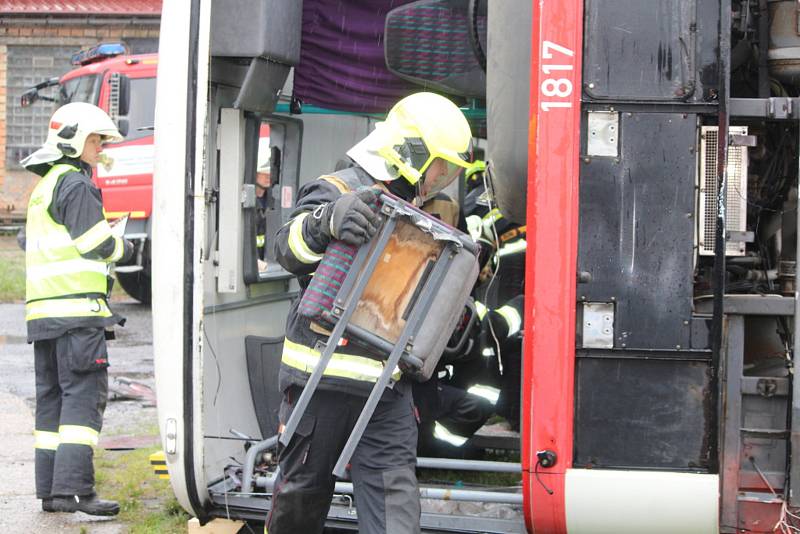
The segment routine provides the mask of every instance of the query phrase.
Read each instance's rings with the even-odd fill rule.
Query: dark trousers
[[[472,446],[469,441],[459,444],[438,438],[435,433],[435,427],[437,423],[457,437],[468,439],[489,419],[495,410],[495,406],[484,398],[468,393],[463,389],[446,384],[433,377],[428,382],[414,384],[413,394],[420,418],[418,444],[418,454],[425,457],[430,456],[454,458],[467,458],[477,455],[479,451]]]
[[[351,460],[350,469],[361,534],[407,534],[419,532],[420,510],[419,494],[415,472],[417,431],[410,385],[401,381],[390,391],[385,392],[372,417]],[[322,532],[334,489],[335,480],[332,470],[365,402],[366,398],[339,392],[316,390],[289,445],[280,452],[280,478],[276,485],[270,514],[267,520],[269,534],[313,534]],[[302,389],[294,386],[287,389],[281,408],[280,420],[285,424]]]
[[[34,342],[36,385],[36,431],[35,474],[37,499],[63,495],[86,495],[94,492],[93,446],[101,429],[103,413],[106,405],[108,385],[107,374],[107,353],[103,328],[79,328],[68,332],[58,338]]]

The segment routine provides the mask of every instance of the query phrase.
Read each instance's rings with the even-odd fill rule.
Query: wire
[[[216,406],[218,395],[221,389],[221,384],[222,380],[221,369],[218,359],[206,330],[206,324],[204,320],[202,324],[203,335],[207,342],[207,345],[213,357],[217,372],[217,383],[214,396],[212,403],[212,406]]]
[[[769,482],[766,476],[758,466],[753,456],[749,456],[749,460],[761,479],[776,499],[781,500],[781,514],[778,520],[774,526],[772,531],[780,530],[782,534],[800,533],[800,529],[790,524],[787,515],[795,518],[799,517],[789,512],[788,506],[783,496],[777,493]]]
[[[534,472],[536,480],[545,490],[549,495],[553,495],[554,491],[547,486],[539,477],[539,467],[541,464],[541,459],[537,459],[535,466]]]
[[[500,249],[500,242],[498,233],[495,225],[495,221],[494,217],[490,215],[491,235],[495,249],[494,257],[495,261],[490,279],[484,294],[488,297],[498,273],[501,261],[501,258],[498,253]],[[491,161],[486,161],[486,169],[483,175],[483,183],[486,194],[486,200],[489,210],[489,214],[491,214],[494,208],[494,196],[493,183],[491,178],[492,170],[492,166]],[[501,349],[501,345],[494,329],[491,317],[489,317],[489,329],[496,349],[499,374],[503,376],[503,369]]]

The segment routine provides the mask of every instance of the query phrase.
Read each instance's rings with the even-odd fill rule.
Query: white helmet
[[[79,158],[83,151],[86,138],[93,133],[101,135],[104,142],[122,141],[123,139],[116,126],[107,113],[95,105],[79,102],[66,104],[55,111],[50,120],[46,141],[41,148],[21,161],[21,165],[27,168],[34,165],[55,161],[64,156]]]

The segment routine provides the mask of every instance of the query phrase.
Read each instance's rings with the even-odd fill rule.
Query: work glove
[[[375,190],[368,188],[354,192],[346,193],[326,207],[327,227],[332,239],[339,240],[349,245],[357,247],[369,241],[376,233],[380,224],[380,218],[377,214],[378,198]]]

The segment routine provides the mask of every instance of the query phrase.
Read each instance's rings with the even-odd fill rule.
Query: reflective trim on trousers
[[[500,390],[491,386],[485,385],[477,384],[467,389],[467,393],[484,398],[494,405],[498,401]]]
[[[322,376],[346,378],[363,381],[376,382],[384,368],[383,362],[369,358],[360,356],[334,353]],[[288,366],[310,374],[319,362],[321,353],[309,347],[291,341],[287,339],[284,344],[281,362]],[[401,372],[396,367],[391,377],[396,380],[400,378]]]
[[[61,444],[78,444],[96,447],[99,439],[99,432],[89,427],[74,425],[59,425],[59,436]]]
[[[446,442],[457,447],[463,446],[468,441],[468,437],[459,436],[446,429],[443,425],[436,421],[434,427],[433,435],[435,438]]]
[[[292,253],[300,262],[308,264],[315,263],[321,260],[324,255],[315,253],[307,244],[304,240],[302,234],[302,227],[304,219],[308,216],[308,213],[300,213],[291,223],[288,239],[288,245]]]
[[[58,448],[60,441],[60,433],[54,432],[35,430],[34,435],[35,440],[34,445],[35,449],[51,450],[55,450]]]

